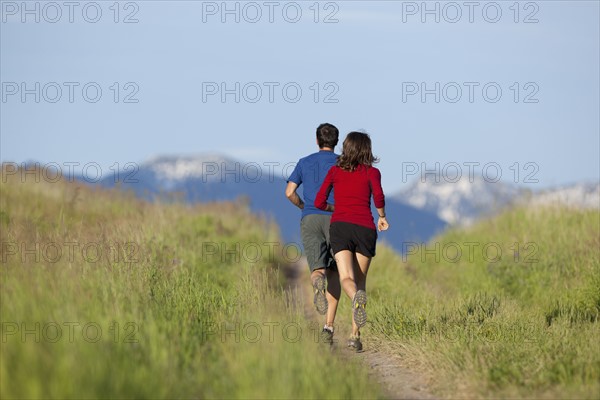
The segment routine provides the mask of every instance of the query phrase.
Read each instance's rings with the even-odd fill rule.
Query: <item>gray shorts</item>
[[[326,268],[337,269],[331,250],[329,234],[331,215],[315,214],[310,214],[303,217],[301,221],[301,237],[303,242],[304,248],[308,263],[311,272],[317,269]]]

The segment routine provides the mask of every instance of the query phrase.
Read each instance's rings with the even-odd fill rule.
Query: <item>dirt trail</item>
[[[375,343],[368,340],[363,341],[365,349],[362,353],[355,353],[346,348],[346,340],[350,332],[350,327],[343,324],[336,324],[336,337],[333,350],[341,357],[360,357],[367,367],[369,376],[380,384],[386,396],[391,399],[434,399],[435,397],[429,393],[424,379],[417,374],[407,369],[402,363],[399,357],[393,355]],[[305,317],[309,320],[322,323],[323,318],[317,314],[312,303],[312,289],[310,285],[308,269],[304,258],[297,263],[286,267],[284,271],[288,281],[288,289],[292,300],[298,304],[303,304]],[[341,301],[348,301],[344,294]]]

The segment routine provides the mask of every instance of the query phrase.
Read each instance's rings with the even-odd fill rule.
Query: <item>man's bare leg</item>
[[[328,309],[328,302],[326,286],[326,279],[325,268],[319,268],[311,271],[311,283],[313,288],[314,294],[313,292],[314,297],[313,301],[318,313],[322,315],[326,314]]]

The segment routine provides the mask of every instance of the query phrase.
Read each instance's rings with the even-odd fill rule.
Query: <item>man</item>
[[[327,123],[319,125],[316,131],[316,140],[319,151],[299,160],[294,170],[288,180],[285,192],[288,199],[296,206],[302,210],[301,227],[301,236],[311,274],[311,280],[314,292],[314,303],[317,310],[322,315],[326,314],[326,322],[321,334],[322,338],[329,344],[333,344],[334,322],[341,291],[337,269],[331,252],[329,236],[329,228],[331,213],[317,209],[314,205],[315,198],[329,169],[335,164],[338,156],[334,153],[334,149],[338,142],[339,131],[334,125]],[[296,192],[297,188],[304,183],[302,200]],[[328,201],[333,204],[333,194]]]

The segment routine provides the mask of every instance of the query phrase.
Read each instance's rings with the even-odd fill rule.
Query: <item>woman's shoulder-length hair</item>
[[[348,171],[354,171],[359,165],[363,165],[369,167],[378,162],[378,158],[374,156],[372,152],[371,139],[367,133],[353,131],[348,134],[344,140],[342,153],[337,160],[336,165],[341,168]]]

